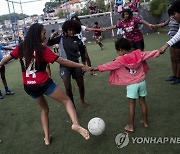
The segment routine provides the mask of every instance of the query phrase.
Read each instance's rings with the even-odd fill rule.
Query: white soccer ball
[[[89,122],[88,125],[88,129],[91,134],[96,136],[102,134],[104,132],[105,128],[105,123],[101,118],[95,117],[96,118],[92,118]]]

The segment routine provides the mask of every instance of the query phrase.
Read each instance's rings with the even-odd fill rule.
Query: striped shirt
[[[171,46],[178,42],[179,40],[180,42],[180,27],[178,31],[167,43],[170,47]]]
[[[180,28],[180,24],[175,20],[174,19],[170,19],[169,25],[167,26],[169,26],[169,30],[168,35],[172,37],[177,33],[179,28]]]

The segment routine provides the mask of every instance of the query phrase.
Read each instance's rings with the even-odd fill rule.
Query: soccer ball
[[[91,134],[96,136],[102,134],[105,129],[105,123],[101,118],[95,117],[96,118],[92,118],[89,122],[88,125],[88,129]]]

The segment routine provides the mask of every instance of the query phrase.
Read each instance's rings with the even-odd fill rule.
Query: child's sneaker
[[[171,83],[172,84],[176,84],[180,83],[180,78],[178,78],[174,79]]]
[[[172,81],[176,79],[176,77],[175,76],[171,76],[167,78],[166,81]]]
[[[7,92],[6,90],[6,95],[14,95],[14,92],[13,92],[9,90]]]

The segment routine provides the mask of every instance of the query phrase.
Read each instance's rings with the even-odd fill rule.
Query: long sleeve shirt
[[[167,43],[170,47],[171,46],[178,42],[179,40],[180,42],[180,27],[178,31]]]
[[[117,57],[114,61],[101,65],[98,66],[98,70],[101,72],[106,71],[110,71],[109,79],[109,83],[115,85],[127,85],[140,82],[144,80],[145,80],[145,76],[148,70],[149,69],[147,64],[145,61],[148,59],[155,58],[159,56],[161,51],[157,50],[142,52],[139,50],[135,50],[130,53],[123,56],[121,56]]]
[[[81,55],[82,62],[85,62],[86,58],[85,57],[85,53],[82,49],[81,51],[82,41],[76,36],[72,37],[64,36],[60,36],[58,37],[57,37],[53,39],[49,39],[47,43],[48,46],[51,46],[55,44],[59,44],[60,46],[59,51],[60,57],[76,62],[79,62],[79,58]]]

